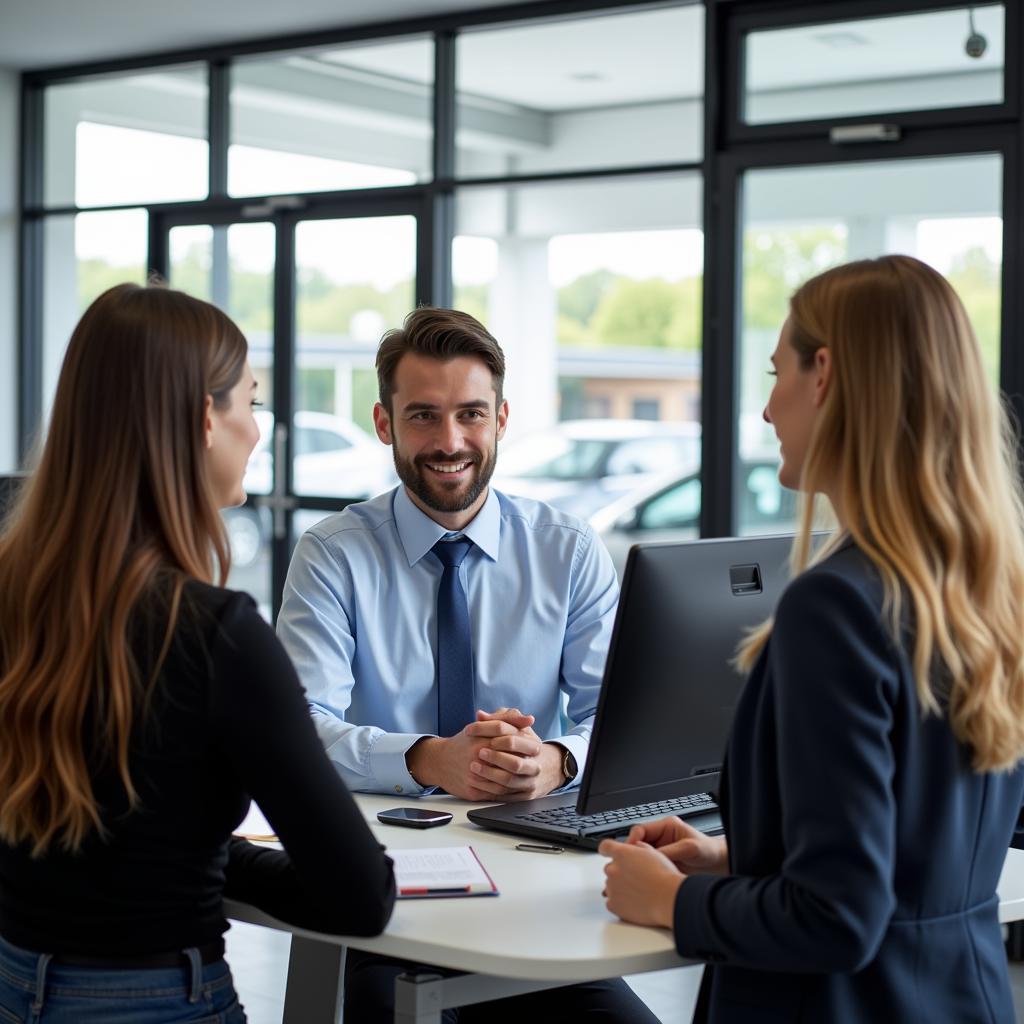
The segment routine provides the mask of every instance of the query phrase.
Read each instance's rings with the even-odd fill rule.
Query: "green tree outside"
[[[113,266],[102,260],[86,259],[77,262],[77,299],[80,314],[103,292],[116,285],[124,283],[144,284],[145,270],[140,266]]]
[[[662,278],[638,279],[615,275],[606,269],[581,276],[557,291],[557,340],[562,345],[665,348],[697,350],[701,344],[701,298],[702,278],[698,276],[672,281]]]
[[[606,292],[594,313],[591,324],[598,345],[651,347],[697,350],[701,344],[701,277],[692,277],[673,282],[658,278],[641,280],[621,278]]]
[[[987,373],[994,386],[998,387],[1000,354],[1001,282],[1001,265],[990,258],[982,247],[974,247],[967,250],[955,260],[946,276],[959,295],[967,311],[978,340]]]
[[[484,284],[474,284],[472,285],[456,285],[453,290],[453,299],[454,307],[471,315],[482,323],[486,323],[488,318],[488,286]]]
[[[600,269],[580,276],[557,291],[558,314],[581,324],[588,324],[591,320],[604,297],[620,279],[611,270]]]
[[[745,232],[743,244],[743,324],[745,329],[769,329],[776,332],[787,316],[790,295],[807,279],[831,266],[841,263],[847,258],[846,231],[844,226],[838,224],[795,228],[754,230]]]

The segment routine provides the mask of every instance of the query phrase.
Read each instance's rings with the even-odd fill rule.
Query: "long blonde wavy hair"
[[[826,557],[849,537],[880,570],[891,628],[898,638],[904,602],[908,600],[913,641],[912,662],[920,704],[926,713],[947,713],[955,737],[970,747],[975,771],[1009,770],[1024,756],[1024,514],[1015,436],[984,372],[978,344],[962,304],[947,280],[924,263],[907,256],[890,256],[842,265],[809,280],[791,297],[787,336],[803,369],[810,368],[820,347],[830,349],[832,378],[815,423],[802,468],[800,489],[806,495],[829,491],[845,530],[811,558],[813,500],[805,500],[792,555],[794,574]],[[737,660],[748,670],[771,633],[771,621],[748,637]]]
[[[0,839],[9,844],[28,843],[34,857],[45,853],[57,840],[64,850],[77,850],[92,830],[103,830],[89,769],[99,762],[113,763],[133,805],[138,800],[129,771],[129,743],[146,688],[129,645],[133,611],[148,597],[158,601],[167,622],[154,676],[168,650],[187,577],[210,581],[227,579],[230,551],[208,474],[204,430],[206,397],[223,409],[243,371],[248,347],[237,327],[215,307],[167,288],[120,285],[105,292],[87,309],[71,338],[58,381],[49,431],[37,466],[0,535]]]

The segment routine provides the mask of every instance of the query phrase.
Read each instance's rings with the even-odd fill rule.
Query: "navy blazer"
[[[729,843],[730,876],[692,875],[681,885],[675,907],[675,939],[681,955],[709,961],[696,1019],[715,1024],[762,1022],[1013,1022],[1015,1018],[997,912],[996,887],[1024,794],[1024,773],[975,774],[968,750],[956,742],[945,716],[922,716],[905,637],[895,644],[883,610],[883,588],[873,564],[851,542],[793,581],[780,600],[772,636],[752,671],[737,708],[719,797]]]

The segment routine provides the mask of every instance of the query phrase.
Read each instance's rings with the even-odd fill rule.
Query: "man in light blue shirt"
[[[609,556],[586,523],[537,502],[503,496],[488,486],[509,413],[502,395],[505,359],[496,341],[475,319],[458,311],[422,308],[382,340],[377,359],[380,399],[373,413],[379,439],[392,446],[401,487],[329,517],[306,533],[296,546],[277,629],[305,685],[319,734],[341,775],[352,789],[413,795],[439,788],[464,799],[502,801],[538,797],[573,782],[585,761],[617,599],[617,582]],[[656,1019],[620,978],[521,996],[506,1002],[504,1019],[599,1019],[610,1024],[656,1024]],[[345,1023],[373,1024],[393,1020],[394,979],[411,966],[351,949],[346,960]],[[460,1021],[491,1021],[493,1003],[460,1010]],[[565,692],[573,727],[563,735],[560,719],[560,693]]]
[[[467,799],[529,799],[574,782],[585,761],[617,599],[617,582],[610,558],[587,524],[541,503],[503,495],[488,486],[509,412],[501,393],[505,363],[497,343],[474,318],[448,310],[419,309],[409,316],[403,329],[386,335],[377,358],[381,397],[373,412],[379,437],[392,446],[400,487],[323,520],[300,539],[288,575],[277,629],[306,687],[318,732],[345,782],[355,790],[415,795],[437,787]],[[431,548],[452,535],[473,542],[458,572],[468,603],[472,653],[472,704],[480,713],[454,736],[439,736],[436,603],[443,567]],[[565,692],[572,729],[562,735],[560,693]]]

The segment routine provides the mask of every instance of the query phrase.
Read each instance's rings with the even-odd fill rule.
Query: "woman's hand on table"
[[[686,876],[664,854],[645,843],[635,844],[608,839],[601,842],[598,853],[609,858],[605,868],[606,879],[604,893],[607,909],[629,923],[672,928],[675,897]]]
[[[702,873],[703,874],[728,874],[728,849],[725,837],[709,837],[677,817],[673,816],[652,822],[633,826],[626,841],[630,844],[648,844],[670,860],[684,874]]]

